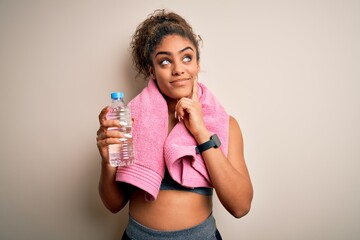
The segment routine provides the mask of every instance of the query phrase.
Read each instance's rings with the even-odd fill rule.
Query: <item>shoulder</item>
[[[241,129],[238,122],[233,116],[229,115],[229,142],[233,142],[236,141],[238,143],[242,143],[242,134]]]
[[[240,130],[240,126],[239,126],[238,122],[233,116],[229,115],[229,130],[236,130],[236,129]]]

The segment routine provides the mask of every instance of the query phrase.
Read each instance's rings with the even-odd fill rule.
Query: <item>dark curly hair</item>
[[[192,42],[196,49],[197,61],[200,57],[199,50],[199,43],[201,40],[200,36],[195,35],[191,27],[184,18],[173,12],[168,12],[164,10],[156,10],[154,13],[149,15],[147,19],[140,24],[137,28],[130,44],[134,66],[139,75],[136,76],[142,75],[146,80],[150,75],[148,66],[153,66],[151,55],[156,48],[165,36],[172,35],[178,35],[188,39]]]

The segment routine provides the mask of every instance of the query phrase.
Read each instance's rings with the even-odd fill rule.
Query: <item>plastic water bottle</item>
[[[132,134],[131,135],[132,125],[132,120],[131,116],[130,109],[124,102],[124,92],[112,92],[111,95],[112,103],[110,107],[109,111],[107,115],[107,119],[112,120],[119,120],[121,127],[119,128],[116,127],[107,129],[110,130],[116,130],[120,131],[124,133],[124,137],[120,138],[121,144],[113,144],[109,145],[109,157],[110,165],[116,167],[121,166],[125,166],[129,165],[133,163],[135,159],[134,152]]]

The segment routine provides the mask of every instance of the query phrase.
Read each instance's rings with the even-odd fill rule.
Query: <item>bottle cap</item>
[[[111,99],[115,99],[114,100],[121,98],[124,98],[124,93],[122,92],[112,92],[111,95]]]

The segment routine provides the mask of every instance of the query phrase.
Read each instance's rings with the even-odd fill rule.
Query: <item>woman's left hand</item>
[[[198,82],[195,78],[192,93],[192,98],[184,97],[180,99],[177,103],[175,107],[175,114],[179,121],[184,121],[184,123],[187,128],[195,138],[201,133],[208,132],[204,122],[203,117],[201,104],[198,97]]]

